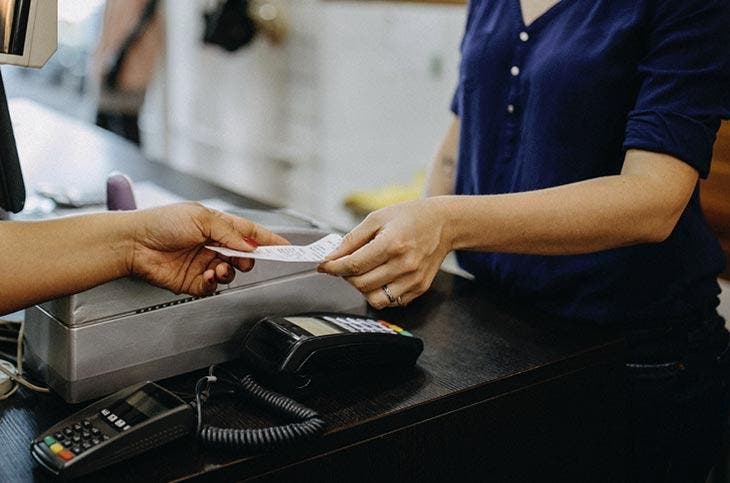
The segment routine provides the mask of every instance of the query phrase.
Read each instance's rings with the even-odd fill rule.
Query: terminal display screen
[[[341,333],[342,331],[323,321],[312,317],[287,317],[286,320],[315,336],[332,335]]]

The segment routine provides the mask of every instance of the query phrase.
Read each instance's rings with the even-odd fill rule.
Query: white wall
[[[283,63],[282,53],[260,41],[244,52],[231,54],[220,49],[202,44],[202,2],[167,2],[167,53],[165,65],[165,97],[167,142],[165,159],[181,169],[190,171],[244,193],[253,186],[253,194],[264,194],[277,185],[266,168],[271,158],[271,151],[277,144],[277,121],[279,100],[283,87],[282,79]]]
[[[344,195],[354,189],[369,189],[395,182],[407,182],[428,163],[447,126],[451,99],[456,81],[459,60],[458,47],[462,32],[465,12],[462,7],[436,6],[425,7],[408,4],[369,4],[365,2],[334,2],[325,9],[324,22],[322,84],[325,95],[322,101],[322,172],[326,183],[331,189],[324,193],[322,215],[343,222],[347,220],[339,206]]]
[[[458,47],[464,23],[465,7],[372,2],[325,2],[318,0],[285,0],[292,23],[292,34],[284,47],[273,47],[260,38],[246,48],[232,54],[201,44],[203,2],[167,2],[167,54],[164,81],[156,96],[166,124],[165,143],[156,143],[166,160],[180,168],[205,177],[242,194],[294,208],[346,227],[354,222],[341,207],[342,198],[352,189],[369,189],[393,182],[407,182],[429,159],[448,121],[448,108],[457,73]]]

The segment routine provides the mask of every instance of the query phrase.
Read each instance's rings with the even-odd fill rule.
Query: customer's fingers
[[[287,245],[290,243],[286,239],[249,220],[220,212],[212,211],[210,222],[210,238],[215,241],[220,243],[226,247],[242,251],[250,251],[256,248],[257,245]]]
[[[239,271],[246,272],[251,271],[254,267],[255,263],[255,259],[244,258],[240,258],[236,257],[229,262],[236,267]]]
[[[235,271],[230,264],[225,262],[220,262],[215,268],[216,282],[224,284],[229,284],[234,280],[235,276]]]
[[[187,291],[190,294],[196,296],[200,296],[212,294],[216,290],[218,283],[215,278],[215,269],[208,269],[203,272],[202,276],[195,278]]]

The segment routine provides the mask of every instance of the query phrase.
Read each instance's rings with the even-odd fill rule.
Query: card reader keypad
[[[110,410],[104,407],[99,413],[102,419],[106,421],[110,426],[119,431],[125,431],[131,428],[129,423]]]
[[[348,317],[322,316],[323,319],[349,332],[357,332],[398,334],[412,337],[411,333],[396,325],[382,320],[376,320],[365,318],[361,318],[349,316]]]
[[[104,433],[88,419],[84,420],[66,427],[50,435],[45,436],[38,445],[46,454],[51,455],[63,461],[69,461],[86,450],[91,448],[109,439],[108,435]]]

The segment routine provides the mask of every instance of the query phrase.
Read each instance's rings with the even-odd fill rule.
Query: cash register
[[[364,298],[344,280],[317,273],[315,263],[282,263],[260,260],[251,272],[239,275],[233,283],[221,287],[215,294],[205,297],[179,296],[132,278],[116,280],[77,294],[49,301],[26,310],[25,327],[25,367],[35,373],[66,401],[75,403],[108,394],[145,380],[155,380],[186,372],[237,357],[244,337],[256,321],[264,317],[296,312],[337,311],[364,313],[366,306]],[[56,49],[57,3],[53,0],[31,0],[10,2],[0,0],[0,13],[8,34],[0,39],[0,63],[41,67]],[[25,190],[3,84],[0,76],[0,218],[24,209]],[[241,210],[233,208],[229,211],[257,222],[297,244],[308,244],[330,233],[333,229],[320,222],[283,210]]]

